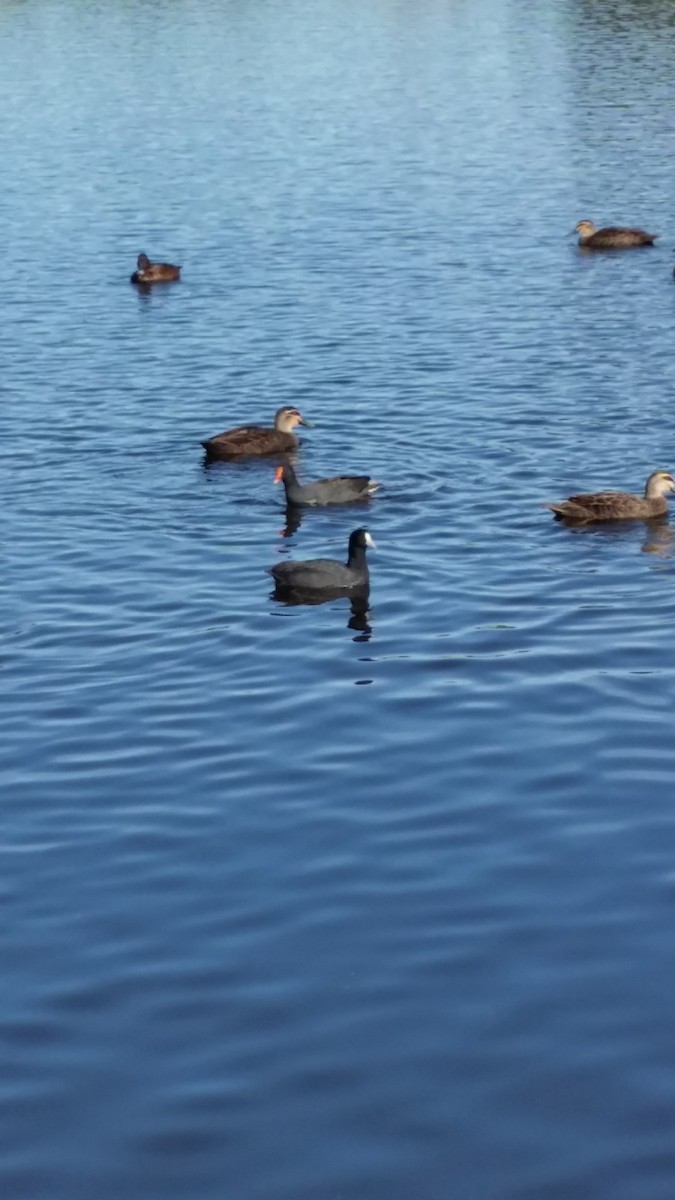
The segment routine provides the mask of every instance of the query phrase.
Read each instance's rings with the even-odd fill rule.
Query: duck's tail
[[[552,511],[556,520],[566,520],[582,522],[586,522],[590,519],[587,511],[575,504],[566,501],[557,503],[547,503],[543,506]]]

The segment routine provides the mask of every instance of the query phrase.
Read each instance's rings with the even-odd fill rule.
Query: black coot
[[[322,479],[306,484],[300,484],[291,461],[287,460],[277,468],[274,478],[275,484],[283,480],[288,505],[300,506],[324,506],[334,504],[346,504],[368,499],[381,485],[367,476],[345,476]]]
[[[369,574],[366,559],[366,548],[376,545],[365,527],[352,531],[349,539],[347,564],[328,559],[315,559],[296,562],[283,562],[267,569],[273,577],[278,591],[290,591],[306,593],[320,593],[324,591],[349,591],[368,588]]]

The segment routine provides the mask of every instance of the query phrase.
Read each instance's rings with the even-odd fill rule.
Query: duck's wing
[[[249,452],[252,448],[255,452],[260,452],[260,448],[268,444],[274,431],[256,426],[245,426],[226,431],[201,443],[207,450],[212,449],[226,450],[234,454]]]
[[[640,499],[629,493],[607,491],[602,493],[577,494],[558,504],[548,505],[557,516],[570,520],[599,521],[633,516],[639,511]]]
[[[604,227],[591,236],[590,243],[597,246],[636,245],[645,245],[652,244],[659,235],[653,234],[636,227]]]
[[[630,227],[622,231],[632,240],[638,243],[645,244],[652,244],[660,235],[651,233],[636,227]]]

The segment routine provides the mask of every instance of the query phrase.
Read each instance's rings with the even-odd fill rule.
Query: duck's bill
[[[314,421],[311,421],[301,416],[299,423],[304,426],[310,428],[314,427],[315,423]]]
[[[578,233],[578,229],[574,228],[571,230],[565,235],[566,237],[573,236]]]
[[[283,468],[284,467],[280,466],[276,468],[274,475],[274,484],[281,482],[283,477]]]

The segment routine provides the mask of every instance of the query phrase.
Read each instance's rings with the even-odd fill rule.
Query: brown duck
[[[299,443],[292,430],[299,424],[309,427],[311,423],[303,417],[297,408],[287,406],[279,409],[275,414],[274,427],[248,426],[241,427],[222,433],[202,442],[208,458],[215,459],[225,459],[276,454],[286,454],[296,449]]]
[[[591,250],[620,249],[653,245],[659,235],[649,233],[639,228],[621,227],[606,227],[598,229],[591,220],[580,220],[572,232],[580,234],[578,243],[580,247]]]
[[[181,267],[167,263],[151,262],[145,253],[140,253],[136,262],[138,269],[131,276],[131,282],[135,284],[150,284],[158,282],[167,282],[179,280]]]
[[[643,498],[630,493],[606,491],[598,493],[574,495],[561,502],[545,505],[552,510],[557,520],[564,520],[578,524],[616,520],[650,519],[663,516],[668,512],[667,494],[675,490],[675,478],[668,471],[656,470],[647,479]]]

